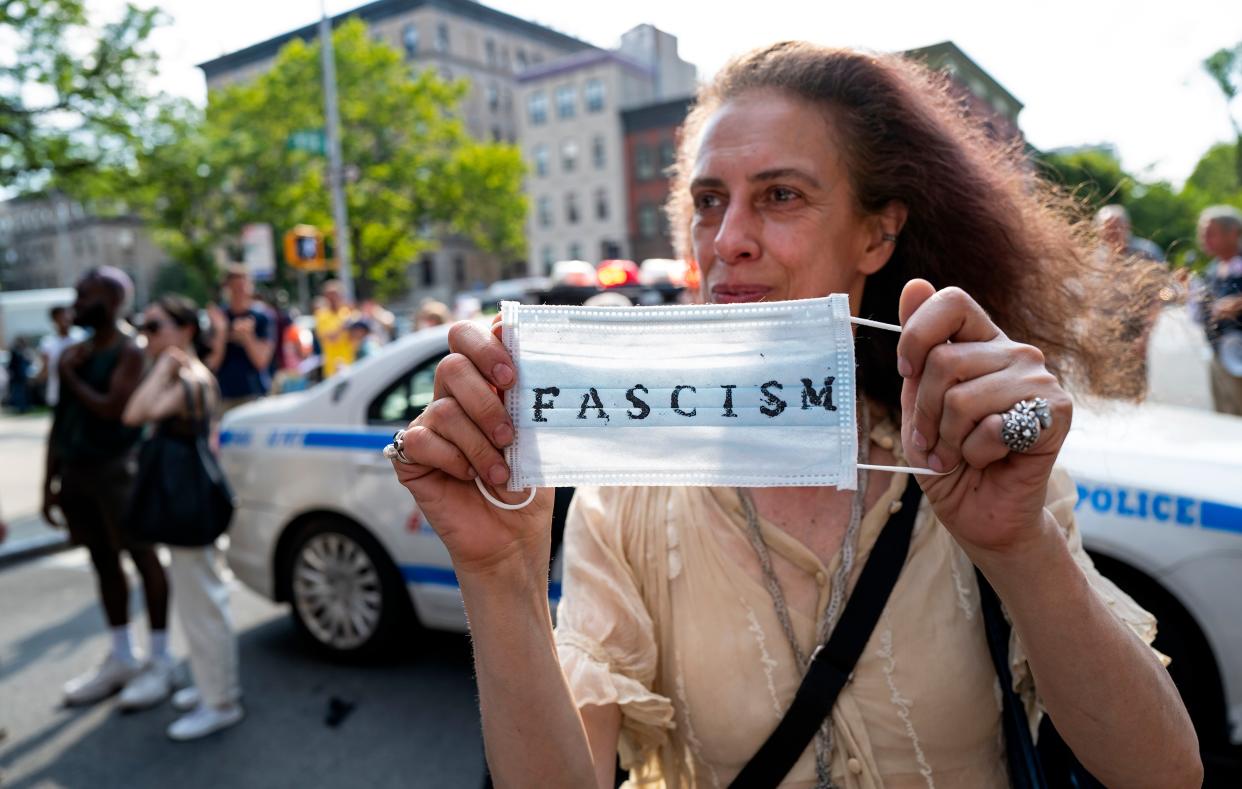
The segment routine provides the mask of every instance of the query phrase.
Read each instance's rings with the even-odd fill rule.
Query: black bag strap
[[[814,653],[794,698],[777,727],[730,785],[731,789],[767,789],[778,786],[805,750],[831,710],[839,693],[847,682],[885,606],[905,562],[922,492],[912,474],[901,499],[901,508],[891,516],[875,543],[838,623],[827,641]]]
[[[997,595],[982,573],[976,568],[976,575],[985,630],[989,651],[1002,693],[1002,726],[1011,785],[1015,789],[1044,789],[1047,785],[1042,766],[1030,729],[1024,705],[1014,690],[1009,662],[1009,644],[1011,627],[1004,615]]]

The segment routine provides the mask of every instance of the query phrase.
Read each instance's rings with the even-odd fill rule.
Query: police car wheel
[[[331,653],[342,656],[370,654],[391,639],[408,610],[408,602],[400,599],[405,591],[388,556],[370,534],[356,525],[343,521],[321,521],[308,525],[297,538],[288,556],[288,598],[299,630],[316,644]]]

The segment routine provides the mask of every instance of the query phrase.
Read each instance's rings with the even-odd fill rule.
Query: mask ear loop
[[[486,487],[480,478],[476,477],[475,482],[480,492],[487,501],[498,508],[512,511],[521,509],[529,505],[534,499],[538,489],[532,486],[529,495],[524,502],[516,504],[510,504],[502,501],[493,495]]]
[[[514,504],[507,503],[499,499],[490,492],[483,482],[481,477],[476,476],[475,479],[476,486],[481,494],[489,503],[498,508],[503,510],[514,511],[522,509],[529,505],[534,499],[537,493],[537,488],[532,486],[526,500],[520,503]],[[502,313],[502,319],[499,325],[505,330],[506,325],[503,319],[503,310]]]
[[[908,473],[916,475],[943,476],[951,474],[957,471],[961,464],[960,461],[954,468],[943,472],[938,472],[928,468],[923,468],[865,464],[856,464],[856,468],[869,470]],[[859,325],[900,333],[902,332],[902,327],[898,325],[885,323],[868,319],[851,316],[850,322]]]

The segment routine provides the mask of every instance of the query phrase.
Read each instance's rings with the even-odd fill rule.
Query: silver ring
[[[383,452],[383,456],[391,460],[394,459],[408,465],[413,465],[413,462],[404,453],[404,438],[405,430],[398,430],[394,435],[391,443],[384,447]]]
[[[1001,414],[1002,419],[1001,440],[1012,452],[1023,453],[1029,450],[1037,441],[1043,429],[1049,428],[1053,422],[1048,401],[1040,396],[1027,400],[1021,400],[1005,413]]]

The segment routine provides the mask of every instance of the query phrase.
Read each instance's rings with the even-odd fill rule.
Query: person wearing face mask
[[[903,326],[900,335],[865,326],[855,331],[861,464],[856,488],[578,487],[565,531],[564,574],[555,630],[547,601],[552,490],[536,490],[528,507],[505,511],[483,500],[475,480],[486,481],[504,503],[520,505],[529,494],[504,492],[510,472],[502,453],[516,433],[498,393],[514,387],[518,371],[495,330],[457,323],[436,374],[435,399],[392,445],[393,467],[450,553],[471,627],[486,749],[491,772],[501,785],[611,786],[617,754],[635,786],[723,786],[745,775],[773,740],[786,761],[746,787],[1006,786],[1013,775],[1031,778],[1031,726],[1048,717],[1081,768],[1110,786],[1198,787],[1203,776],[1195,730],[1152,642],[1155,620],[1094,568],[1075,525],[1076,488],[1055,463],[1072,421],[1068,386],[1104,396],[1138,397],[1144,389],[1140,358],[1096,308],[1105,298],[1113,318],[1148,308],[1165,275],[1149,262],[1104,259],[1071,222],[1072,208],[1033,175],[1025,160],[966,117],[943,77],[900,57],[785,41],[733,59],[702,89],[684,127],[668,212],[683,255],[698,263],[701,300],[721,305],[846,296],[855,317]],[[910,536],[908,552],[877,595],[871,564],[899,522]],[[800,685],[813,669],[836,699],[816,716],[802,716]],[[874,617],[847,662],[822,645],[858,627],[850,612],[867,609]],[[781,741],[796,712],[805,738]],[[932,469],[914,482],[900,466]]]
[[[219,557],[214,544],[200,547],[168,546],[175,609],[189,646],[191,668],[195,685],[178,691],[173,697],[173,705],[187,714],[170,725],[167,736],[178,741],[197,739],[233,725],[243,718],[238,670],[238,646],[228,607],[228,590],[218,571]],[[213,374],[200,360],[199,328],[195,304],[182,296],[168,295],[156,300],[145,311],[141,328],[147,339],[146,353],[155,363],[126,406],[122,421],[131,426],[153,425],[159,436],[179,441],[194,442],[203,426],[209,426],[220,409],[220,393]]]
[[[94,704],[121,690],[123,706],[141,706],[149,701],[150,676],[165,677],[170,667],[166,625],[169,592],[166,574],[152,546],[134,543],[126,537],[123,522],[136,471],[135,450],[141,431],[122,422],[122,413],[142,374],[143,357],[127,324],[120,320],[132,293],[132,283],[124,272],[109,266],[89,270],[77,283],[77,298],[73,308],[74,322],[90,332],[88,339],[61,352],[58,362],[60,392],[49,436],[42,512],[50,525],[67,527],[72,541],[89,549],[101,602],[112,636],[112,649],[101,666],[65,684],[63,697],[68,705]],[[128,552],[141,577],[150,627],[150,641],[146,665],[134,654],[129,631],[129,588],[121,563],[121,551]]]

